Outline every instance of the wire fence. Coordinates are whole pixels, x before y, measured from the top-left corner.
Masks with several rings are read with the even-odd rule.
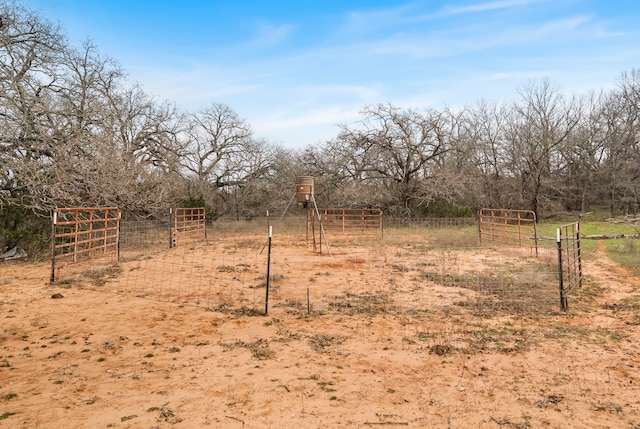
[[[528,314],[555,313],[558,309],[558,270],[554,252],[536,257],[520,249],[480,247],[441,247],[432,231],[425,229],[419,234],[404,235],[402,229],[387,229],[384,240],[376,239],[332,244],[332,256],[315,254],[305,236],[304,227],[292,224],[291,228],[277,228],[273,240],[270,271],[269,311],[299,314],[400,314],[417,317],[435,312],[450,314],[466,312],[482,318],[502,314]],[[120,260],[116,263],[105,261],[74,272],[69,271],[61,281],[98,290],[136,297],[202,307],[215,311],[262,314],[265,309],[267,258],[265,222],[224,222],[209,224],[208,240],[170,249],[170,223],[166,221],[122,222]]]
[[[384,221],[385,227],[394,228],[413,228],[417,229],[430,228],[461,228],[478,225],[478,220],[472,217],[470,218],[409,218],[385,217]]]

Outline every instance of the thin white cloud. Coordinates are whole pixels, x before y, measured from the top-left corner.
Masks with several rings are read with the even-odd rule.
[[[326,98],[355,99],[365,101],[375,99],[380,95],[380,90],[375,85],[356,85],[332,84],[330,85],[307,85],[296,88],[295,91],[303,94],[307,94],[316,97]]]
[[[539,34],[562,34],[563,32],[576,30],[577,28],[590,21],[590,17],[583,15],[578,15],[567,18],[545,22],[545,23],[538,27],[537,32]]]
[[[241,72],[235,73],[214,68],[205,64],[199,64],[187,69],[169,69],[141,68],[132,70],[131,74],[137,81],[141,82],[146,90],[155,95],[178,103],[188,108],[206,105],[211,102],[215,102],[257,92],[264,87],[265,83],[258,78],[243,77]]]
[[[372,8],[367,10],[351,11],[347,14],[345,28],[356,32],[360,31],[370,33],[377,29],[393,27],[406,23],[412,23],[431,20],[444,17],[515,8],[548,2],[554,0],[499,0],[477,3],[461,6],[446,5],[440,9],[424,13],[425,3],[428,7],[428,2],[423,3],[413,1],[404,3],[394,7]]]
[[[370,33],[382,28],[392,27],[406,20],[415,11],[415,7],[410,3],[405,3],[398,6],[382,8],[372,8],[365,10],[351,10],[346,15],[346,22],[339,28],[341,33],[357,34]]]
[[[310,134],[315,133],[318,140],[326,140],[336,135],[336,124],[354,121],[359,117],[359,113],[364,105],[379,102],[379,92],[378,88],[353,85],[320,85],[314,86],[295,87],[278,94],[279,102],[273,104],[272,109],[267,113],[263,110],[251,120],[252,125],[257,134],[265,136],[271,140],[286,140],[293,137],[287,133],[296,130],[294,134],[301,133],[306,129],[317,129]],[[321,132],[316,130],[325,130]]]
[[[279,111],[274,114],[254,121],[255,129],[260,129],[266,132],[281,130],[292,128],[302,128],[315,125],[327,125],[331,126],[359,116],[360,106],[349,109],[342,105],[333,105],[320,108],[315,108],[305,111],[294,111],[290,110],[284,111]]]
[[[254,117],[250,117],[249,120],[256,135],[265,138],[274,143],[280,143],[287,147],[296,148],[302,148],[308,145],[325,142],[336,137],[339,131],[338,124],[352,123],[359,119],[362,105],[331,104],[323,107],[319,106],[304,110],[288,108],[284,110],[279,110],[270,115],[261,114]]]
[[[474,52],[480,52],[498,48],[517,47],[524,47],[531,42],[547,41],[551,39],[557,44],[573,35],[600,37],[601,33],[598,29],[584,25],[593,22],[590,17],[583,15],[578,15],[571,17],[533,24],[515,22],[510,25],[499,28],[487,28],[482,26],[460,27],[451,32],[443,32],[420,34],[401,34],[371,42],[367,48],[360,46],[359,51],[373,55],[384,55],[405,56],[419,60],[442,57],[454,57]],[[514,52],[514,58],[521,53]],[[554,52],[553,48],[549,49],[549,53]]]
[[[542,71],[528,70],[523,70],[516,72],[495,72],[487,74],[479,75],[472,79],[473,81],[480,82],[502,81],[509,80],[525,81],[525,80],[533,78],[541,78],[547,76],[551,73],[547,70]]]
[[[247,48],[254,49],[275,46],[287,41],[291,37],[297,26],[290,24],[285,24],[277,25],[267,22],[259,22],[256,26],[259,33],[251,39],[245,46]]]
[[[492,1],[472,4],[464,6],[446,6],[439,11],[438,15],[443,16],[459,15],[466,14],[498,10],[524,6],[546,2],[551,0],[502,0],[500,1]]]

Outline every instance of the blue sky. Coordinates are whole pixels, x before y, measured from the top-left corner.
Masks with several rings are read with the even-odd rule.
[[[315,1],[181,0],[24,0],[19,3],[40,13],[46,18],[61,25],[74,46],[90,38],[100,54],[118,59],[132,82],[137,82],[158,99],[174,102],[184,111],[196,111],[213,103],[226,103],[251,125],[256,136],[292,149],[325,142],[339,134],[336,124],[357,122],[363,107],[387,102],[402,108],[455,108],[481,100],[500,101],[516,99],[518,90],[534,79],[548,78],[554,86],[571,95],[612,88],[621,73],[640,66],[640,0],[555,0]]]

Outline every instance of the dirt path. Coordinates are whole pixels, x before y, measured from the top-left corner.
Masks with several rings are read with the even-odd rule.
[[[594,256],[583,261],[583,265],[587,283],[597,284],[598,290],[592,306],[592,319],[605,326],[613,328],[640,323],[637,310],[640,306],[640,279],[630,271],[609,258],[606,252],[606,244],[602,241],[598,241],[598,248]]]

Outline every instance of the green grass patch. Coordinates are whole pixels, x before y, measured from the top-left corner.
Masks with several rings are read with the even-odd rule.
[[[606,241],[606,248],[608,256],[614,261],[624,267],[630,270],[636,275],[640,275],[640,239],[625,238],[623,239],[614,239]]]
[[[637,239],[627,238],[614,238],[601,240],[586,238],[592,236],[629,236],[637,234],[640,228],[640,224],[635,226],[621,222],[586,220],[580,220],[581,250],[582,256],[587,259],[593,259],[601,243],[605,243],[608,255],[613,260],[623,266],[632,270],[637,274],[640,274],[640,243]],[[546,221],[538,224],[537,229],[538,237],[555,238],[557,233],[557,228],[576,221]]]
[[[544,335],[546,338],[553,339],[567,339],[587,342],[592,344],[603,345],[613,342],[620,341],[628,336],[624,333],[619,331],[599,328],[592,329],[588,328],[570,325],[558,325],[550,328]]]
[[[594,344],[601,345],[607,344],[611,341],[619,341],[626,338],[626,334],[619,331],[612,330],[606,329],[597,329],[593,331],[590,342]]]
[[[429,339],[434,339],[437,337],[436,333],[432,332],[426,333],[428,332],[419,332],[418,335],[418,339],[421,341],[425,341]]]
[[[580,220],[580,232],[581,236],[601,235],[631,235],[636,234],[639,232],[629,224],[601,221],[588,221]],[[545,222],[547,221],[538,223],[537,228],[538,236],[552,237],[556,237],[557,228],[576,221],[569,221],[565,222],[559,221]]]

